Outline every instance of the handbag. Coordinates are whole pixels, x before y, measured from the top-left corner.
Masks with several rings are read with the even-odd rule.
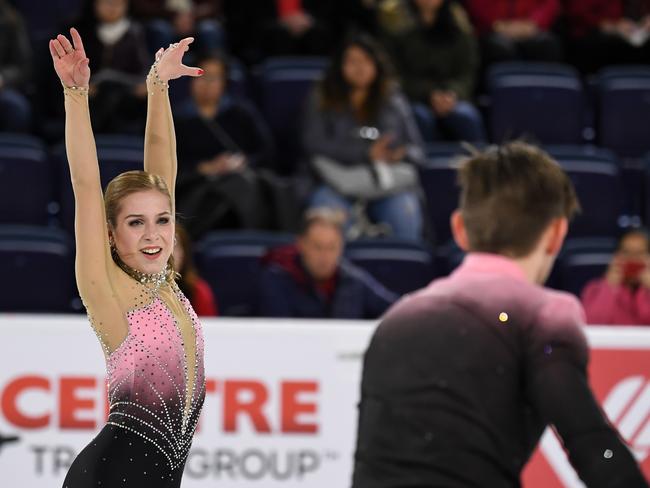
[[[418,173],[412,164],[406,162],[384,163],[374,163],[351,165],[345,165],[325,156],[317,155],[312,158],[312,165],[322,181],[344,197],[357,199],[374,200],[405,191],[415,189],[418,185]]]

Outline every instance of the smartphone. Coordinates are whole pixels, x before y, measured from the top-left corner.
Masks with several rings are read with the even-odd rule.
[[[624,279],[629,280],[633,280],[637,279],[646,266],[645,261],[635,260],[627,260],[623,262],[623,271]]]

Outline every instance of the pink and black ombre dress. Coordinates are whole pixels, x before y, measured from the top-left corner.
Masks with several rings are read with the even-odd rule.
[[[183,471],[205,396],[205,384],[203,360],[204,346],[200,323],[188,300],[172,280],[155,283],[141,283],[119,270],[121,274],[117,281],[119,303],[129,305],[123,312],[125,332],[122,327],[99,322],[98,315],[88,310],[89,317],[106,353],[107,376],[110,411],[107,423],[100,432],[79,454],[73,463],[64,481],[63,488],[117,487],[140,488],[171,488],[180,486]],[[104,322],[109,315],[102,311]],[[118,340],[110,335],[121,334]]]

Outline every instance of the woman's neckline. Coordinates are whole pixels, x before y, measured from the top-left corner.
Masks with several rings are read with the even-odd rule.
[[[124,263],[117,253],[113,253],[113,258],[118,267],[134,280],[149,289],[152,289],[158,291],[162,285],[166,283],[171,268],[169,263],[167,263],[164,269],[159,272],[153,273],[145,273],[134,268]]]

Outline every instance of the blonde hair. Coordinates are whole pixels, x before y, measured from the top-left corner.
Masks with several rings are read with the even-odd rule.
[[[114,178],[108,183],[104,196],[104,203],[107,222],[112,228],[116,228],[117,218],[120,211],[122,200],[132,194],[139,192],[153,190],[157,191],[166,196],[172,208],[171,195],[166,183],[162,177],[158,175],[139,170],[132,170],[120,174]],[[173,252],[168,259],[168,272],[166,278],[168,282],[172,282],[176,279],[176,274],[174,270]],[[116,262],[119,257],[116,251],[111,250],[113,258]]]

